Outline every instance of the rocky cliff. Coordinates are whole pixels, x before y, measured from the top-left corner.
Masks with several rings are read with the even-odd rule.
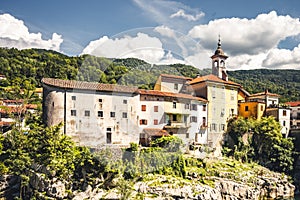
[[[37,174],[32,174],[27,189],[27,193],[39,193],[39,198],[47,197],[47,199],[73,199],[77,200],[86,199],[118,199],[126,197],[133,199],[139,198],[146,199],[185,199],[236,200],[252,200],[264,198],[272,199],[276,199],[293,196],[295,187],[289,182],[287,176],[276,173],[272,173],[272,177],[268,176],[258,176],[251,184],[240,181],[234,181],[226,178],[214,177],[201,177],[201,175],[193,172],[188,174],[186,179],[169,176],[159,175],[154,175],[150,174],[141,181],[132,182],[124,180],[118,185],[119,180],[114,180],[116,187],[110,190],[103,190],[100,178],[98,185],[88,185],[84,191],[78,191],[66,190],[68,183],[56,179],[48,180]],[[0,198],[7,199],[12,199],[20,196],[20,177],[6,175],[0,177]]]

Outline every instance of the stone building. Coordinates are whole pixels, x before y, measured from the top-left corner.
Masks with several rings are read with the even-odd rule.
[[[103,145],[112,144],[127,145],[131,142],[137,143],[139,140],[138,112],[139,98],[138,88],[134,87],[87,82],[63,80],[48,78],[42,79],[43,87],[43,120],[49,127],[63,122],[63,132],[73,138],[78,144],[95,148]]]
[[[175,135],[182,139],[185,145],[196,142],[206,144],[207,142],[206,122],[207,118],[207,101],[201,98],[193,96],[189,94],[166,92],[155,90],[139,90],[135,87],[77,81],[63,80],[48,78],[42,79],[43,87],[43,120],[49,126],[57,125],[62,122],[64,124],[62,131],[73,138],[78,144],[95,148],[105,145],[123,145],[128,146],[131,142],[149,144],[151,139],[165,135]]]

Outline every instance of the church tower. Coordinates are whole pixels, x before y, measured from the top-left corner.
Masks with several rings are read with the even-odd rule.
[[[221,40],[219,35],[218,46],[213,56],[211,56],[212,62],[212,74],[216,76],[217,76],[223,80],[228,81],[228,75],[226,71],[226,67],[225,60],[229,57],[227,56],[226,56],[221,48]]]

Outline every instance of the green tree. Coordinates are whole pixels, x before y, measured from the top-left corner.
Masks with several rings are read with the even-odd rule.
[[[247,119],[239,118],[231,120],[228,124],[227,134],[228,134],[232,140],[227,143],[226,148],[230,147],[229,155],[233,156],[237,159],[244,161],[252,160],[257,162],[262,165],[274,170],[281,172],[285,172],[289,173],[293,168],[293,162],[294,146],[291,138],[284,138],[280,132],[281,128],[280,124],[272,117],[264,117],[260,120]]]

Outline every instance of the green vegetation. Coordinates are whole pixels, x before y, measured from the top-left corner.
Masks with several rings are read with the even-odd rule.
[[[300,100],[300,70],[281,70],[257,69],[255,70],[247,70],[229,71],[228,73],[231,80],[241,84],[248,92],[252,94],[262,92],[267,89],[272,93],[281,94],[280,102],[295,101]]]
[[[86,55],[72,57],[50,50],[32,49],[20,50],[14,49],[0,48],[0,72],[7,77],[7,80],[0,80],[0,86],[3,87],[13,85],[13,83],[23,84],[25,80],[29,83],[36,87],[42,86],[40,82],[43,77],[101,82],[102,83],[108,83],[126,85],[134,85],[146,89],[152,89],[157,79],[160,74],[171,74],[185,76],[194,78],[198,75],[206,75],[211,73],[211,69],[205,69],[201,70],[192,66],[180,64],[164,65],[152,65],[144,61],[135,58],[119,59],[110,59]],[[268,88],[270,92],[281,94],[281,102],[300,100],[300,70],[276,70],[258,69],[260,70],[230,71],[228,73],[231,80],[241,84],[245,89],[251,93],[261,92]]]
[[[272,116],[267,118],[263,118],[260,120],[247,119],[239,118],[230,120],[228,124],[227,134],[230,136],[230,139],[223,149],[223,153],[229,156],[233,156],[235,159],[240,160],[245,162],[254,161],[258,163],[263,166],[275,171],[289,173],[292,171],[293,167],[294,146],[291,138],[284,138],[280,131],[281,128],[279,123]]]

